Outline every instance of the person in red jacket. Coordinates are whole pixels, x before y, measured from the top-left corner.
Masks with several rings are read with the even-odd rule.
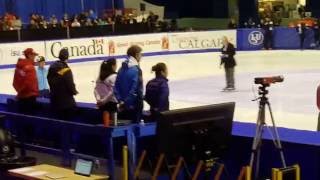
[[[16,66],[14,75],[13,86],[15,89],[17,93],[18,106],[20,112],[29,114],[33,112],[34,112],[36,103],[36,98],[39,94],[37,78],[35,67],[35,58],[38,54],[31,48],[26,48],[23,52],[26,58],[25,59],[19,58],[17,63]]]

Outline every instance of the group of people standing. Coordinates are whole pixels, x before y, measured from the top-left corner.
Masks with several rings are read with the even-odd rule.
[[[117,61],[113,57],[102,62],[100,66],[100,71],[94,91],[97,106],[103,112],[107,112],[113,121],[116,118],[130,120],[133,122],[138,122],[142,119],[155,120],[159,112],[169,110],[169,100],[168,71],[166,64],[162,63],[158,63],[152,67],[152,71],[155,72],[155,78],[149,81],[146,85],[146,93],[143,92],[143,75],[140,65],[142,54],[142,48],[136,45],[133,45],[127,49],[127,57],[117,72]],[[78,94],[74,81],[72,71],[68,65],[69,54],[67,49],[61,49],[59,53],[59,60],[50,65],[49,70],[45,69],[45,57],[39,57],[37,63],[39,68],[35,69],[35,60],[38,55],[31,47],[23,51],[26,58],[18,60],[15,71],[13,85],[17,93],[17,97],[20,113],[33,114],[37,108],[36,97],[43,97],[49,98],[53,110],[57,118],[65,120],[71,120],[76,112],[76,103],[74,96]],[[234,73],[234,69],[236,62],[234,58],[235,52],[234,45],[229,42],[227,37],[222,37],[222,45],[223,43],[220,67],[224,65],[226,76],[226,87],[222,90],[235,90]],[[143,103],[145,100],[150,106],[150,113],[143,115]]]
[[[159,112],[169,110],[169,89],[167,76],[168,72],[166,65],[163,63],[156,64],[152,69],[156,74],[155,78],[149,81],[146,86],[146,92],[143,96],[143,79],[142,72],[140,65],[142,54],[142,49],[136,45],[132,45],[127,51],[127,59],[122,64],[117,74],[116,71],[117,67],[116,60],[112,58],[101,63],[99,78],[96,82],[95,93],[97,104],[100,110],[109,112],[111,114],[119,113],[118,114],[119,119],[131,120],[133,122],[139,122],[141,119],[156,120],[152,118]],[[150,106],[150,117],[143,116],[143,103],[144,99]],[[118,117],[113,115],[112,120]]]
[[[26,58],[20,58],[17,63],[14,76],[13,85],[17,93],[18,109],[21,113],[30,114],[34,114],[37,109],[37,105],[36,98],[41,97],[50,98],[51,105],[57,118],[69,120],[73,114],[75,110],[76,105],[75,100],[73,96],[78,93],[75,87],[73,76],[72,72],[67,63],[69,56],[68,49],[62,49],[59,54],[59,61],[54,62],[50,67],[48,71],[45,66],[45,58],[40,56],[37,62],[39,68],[35,68],[36,63],[35,60],[38,55],[32,48],[28,48],[23,52]]]
[[[111,58],[102,62],[100,68],[100,72],[96,82],[96,86],[94,92],[97,101],[97,105],[102,112],[107,112],[110,114],[118,113],[119,118],[130,120],[133,122],[139,122],[143,115],[143,101],[145,100],[150,106],[151,117],[146,117],[150,119],[156,114],[161,111],[169,110],[169,90],[167,77],[168,73],[167,66],[163,63],[157,63],[152,69],[156,74],[155,78],[151,80],[147,83],[145,97],[143,94],[143,82],[142,71],[140,67],[140,63],[142,55],[142,50],[138,45],[134,45],[127,49],[127,58],[122,64],[117,74],[117,67],[116,59]],[[74,96],[78,94],[74,81],[72,71],[68,65],[69,54],[67,49],[61,49],[59,53],[59,60],[50,65],[49,70],[45,69],[45,61],[44,57],[39,57],[37,70],[35,60],[38,55],[32,48],[28,48],[23,52],[26,58],[18,60],[15,71],[13,85],[17,93],[18,106],[21,113],[30,114],[34,114],[36,109],[36,98],[40,96],[50,98],[51,105],[57,118],[64,120],[71,120],[76,112],[76,104]]]

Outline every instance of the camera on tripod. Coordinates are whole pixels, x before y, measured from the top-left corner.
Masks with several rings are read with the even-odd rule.
[[[255,84],[267,85],[267,86],[273,83],[282,82],[283,82],[284,78],[283,76],[271,76],[269,77],[258,77],[254,78]]]

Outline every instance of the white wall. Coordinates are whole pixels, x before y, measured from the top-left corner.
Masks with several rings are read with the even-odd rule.
[[[140,15],[144,14],[140,11],[140,3],[142,3],[146,4],[146,12],[145,10],[144,15],[146,18],[149,13],[149,11],[151,11],[155,13],[155,14],[159,16],[159,19],[163,19],[164,13],[164,7],[162,6],[157,6],[146,2],[142,0],[124,0],[124,7],[127,8],[133,8],[137,10],[139,16]]]

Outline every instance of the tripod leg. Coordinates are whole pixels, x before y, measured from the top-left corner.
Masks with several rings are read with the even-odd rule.
[[[264,123],[265,115],[265,107],[264,105],[260,105],[259,107],[259,111],[257,121],[256,133],[254,139],[252,147],[251,157],[250,162],[250,167],[253,168],[253,165],[255,161],[255,178],[257,178],[259,174],[259,170],[260,152],[260,148],[262,136]],[[255,155],[256,157],[256,162],[255,159]]]
[[[283,151],[279,135],[277,128],[275,124],[275,121],[274,120],[272,111],[271,106],[269,102],[267,102],[267,105],[269,110],[272,123],[273,127],[273,131],[272,131],[275,137],[276,144],[276,148],[279,150],[282,163],[283,167],[286,167],[286,164]]]

